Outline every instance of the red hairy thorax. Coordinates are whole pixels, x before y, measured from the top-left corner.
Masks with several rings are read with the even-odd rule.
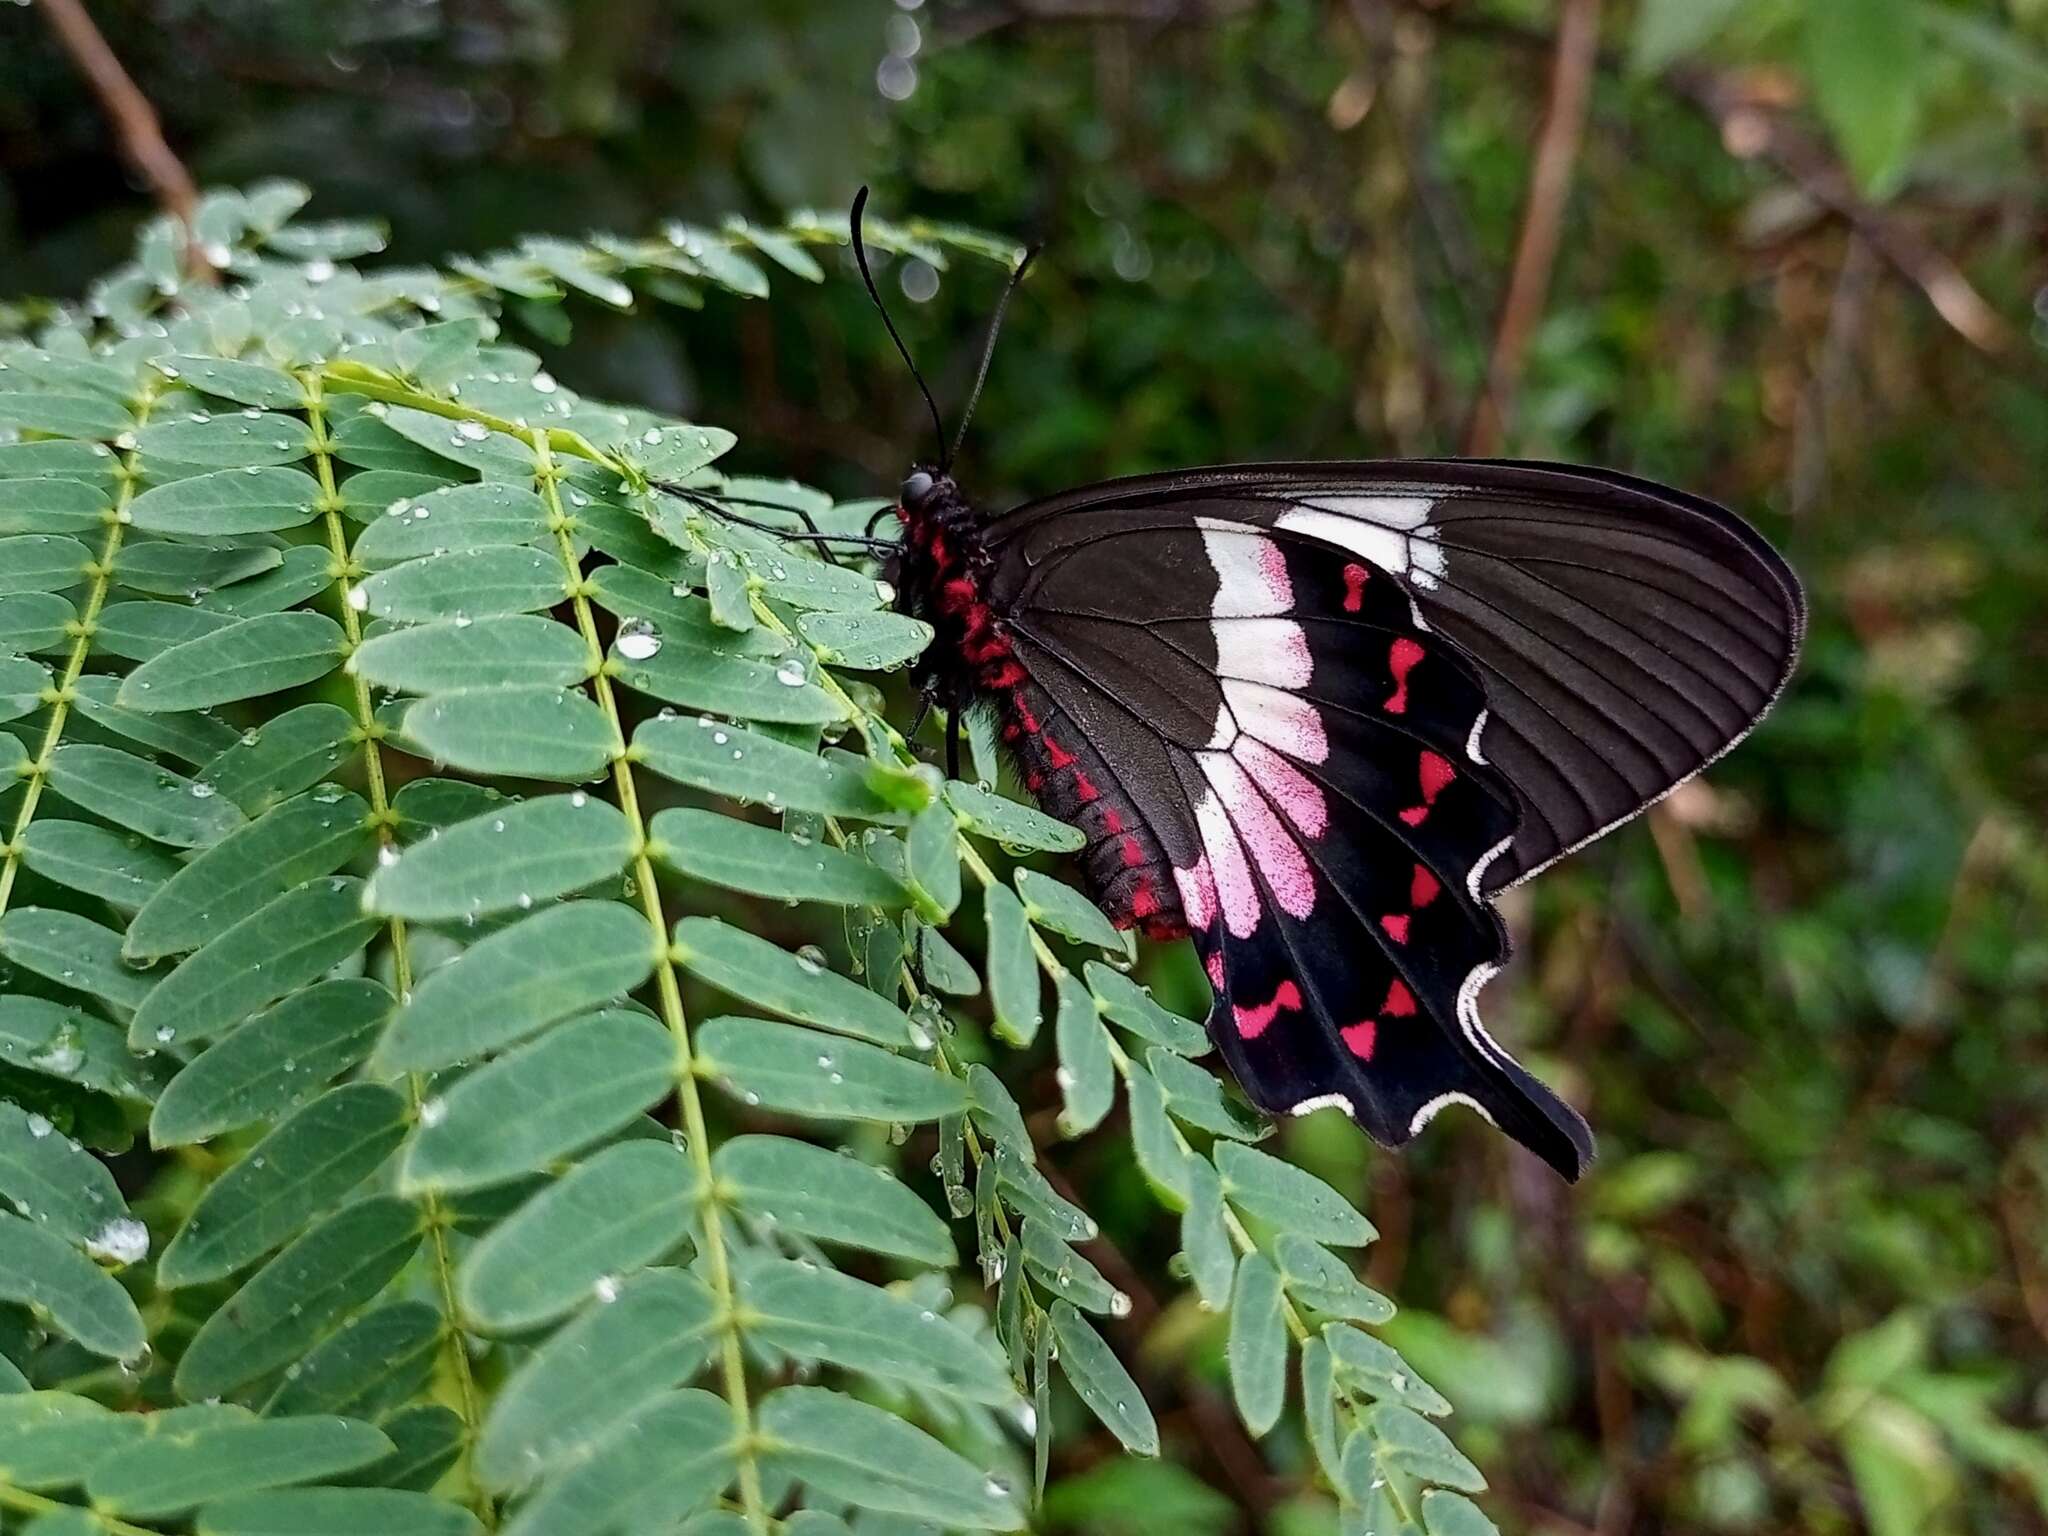
[[[920,687],[935,687],[941,698],[989,700],[1000,716],[1000,740],[1014,758],[1026,788],[1049,813],[1079,826],[1089,840],[1081,860],[1092,894],[1118,927],[1137,927],[1150,938],[1171,939],[1188,932],[1164,853],[1122,793],[1104,791],[1115,783],[1091,745],[1065,725],[1048,728],[1051,705],[1017,657],[988,593],[994,564],[981,539],[979,520],[948,477],[935,477],[930,493],[897,506],[904,537],[895,567],[898,608],[932,624],[936,634],[914,676]]]

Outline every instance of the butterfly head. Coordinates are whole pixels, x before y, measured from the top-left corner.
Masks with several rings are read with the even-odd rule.
[[[930,518],[961,499],[957,484],[952,476],[937,466],[915,465],[899,487],[898,505],[906,522]]]

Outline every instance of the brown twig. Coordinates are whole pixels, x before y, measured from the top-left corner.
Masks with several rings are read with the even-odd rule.
[[[1466,439],[1466,451],[1478,457],[1500,451],[1529,341],[1541,317],[1561,237],[1562,222],[1585,125],[1598,58],[1599,0],[1561,0],[1547,107],[1532,166],[1519,239],[1501,309],[1483,391],[1475,406]]]
[[[189,233],[198,191],[186,168],[164,139],[157,112],[119,61],[80,0],[41,0],[42,7],[60,42],[93,89],[114,130],[122,152],[150,187],[159,202]]]

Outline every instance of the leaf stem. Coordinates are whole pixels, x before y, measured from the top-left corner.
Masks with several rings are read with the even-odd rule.
[[[97,620],[111,586],[113,568],[124,541],[129,509],[140,474],[139,452],[131,447],[119,462],[120,487],[108,518],[107,531],[99,555],[88,570],[90,580],[84,613],[70,625],[74,638],[61,679],[54,686],[48,723],[35,759],[24,766],[27,783],[10,835],[0,851],[0,915],[6,912],[16,878],[25,836],[36,811],[55,750],[60,744],[76,685],[89,654]],[[169,383],[151,370],[133,404],[137,427],[146,422],[157,396]]]
[[[79,1511],[94,1521],[110,1536],[158,1536],[158,1534],[91,1507],[70,1504],[0,1482],[0,1506],[38,1515],[58,1511]]]
[[[531,428],[522,434],[536,457],[536,483],[548,510],[579,630],[589,649],[593,692],[618,744],[611,770],[620,809],[631,827],[634,843],[633,877],[657,950],[656,978],[663,1019],[674,1041],[678,1098],[687,1145],[697,1176],[703,1249],[710,1285],[722,1314],[722,1376],[739,1452],[740,1500],[750,1529],[764,1536],[770,1525],[759,1468],[734,1281],[725,1242],[721,1202],[712,1168],[710,1143],[669,929],[649,851],[650,840],[640,805],[621,718],[571,534],[573,522],[563,507],[554,453],[556,433]]]
[[[469,1484],[469,1503],[487,1526],[495,1524],[493,1501],[469,1470],[482,1419],[481,1401],[460,1326],[448,1214],[437,1193],[422,1195],[434,1287],[447,1328],[441,1347],[442,1366],[454,1389],[454,1406],[464,1425],[463,1474]],[[361,621],[349,596],[362,569],[355,562],[339,510],[342,500],[335,480],[320,371],[309,369],[301,374],[324,525],[338,602],[350,656],[362,642]],[[380,747],[385,728],[376,719],[368,684],[361,676],[351,672],[353,713],[362,747],[369,803],[380,852],[396,842],[395,822]],[[396,995],[402,1003],[410,994],[413,980],[405,922],[394,916],[386,921]],[[425,1078],[414,1072],[403,1079],[411,1116],[417,1121],[425,1099]]]

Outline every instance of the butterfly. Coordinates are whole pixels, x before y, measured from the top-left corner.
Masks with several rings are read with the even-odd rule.
[[[1754,727],[1788,682],[1805,628],[1802,589],[1788,564],[1741,518],[1710,501],[1613,471],[1561,464],[1461,459],[1259,464],[1183,470],[1091,484],[984,517],[947,471],[952,453],[902,481],[890,565],[899,607],[935,630],[916,680],[946,710],[949,769],[957,774],[954,715],[986,707],[1031,796],[1088,839],[1078,858],[1089,891],[1111,921],[1157,939],[1191,938],[1215,995],[1207,1031],[1247,1096],[1269,1114],[1341,1108],[1383,1145],[1404,1144],[1447,1104],[1467,1105],[1574,1180],[1594,1153],[1587,1123],[1487,1033],[1478,1000],[1510,950],[1498,896],[1649,807],[1730,749]],[[910,361],[869,275],[855,202],[855,252],[892,337]]]

